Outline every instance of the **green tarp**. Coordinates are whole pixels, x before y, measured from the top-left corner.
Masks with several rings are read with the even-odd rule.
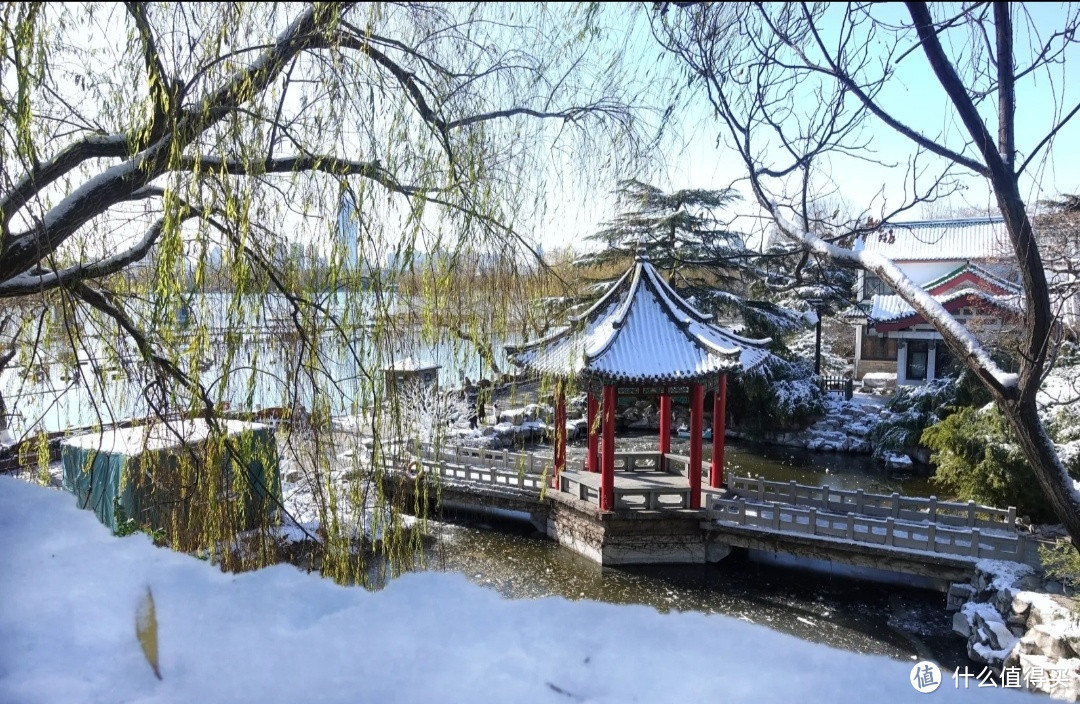
[[[116,531],[118,527],[117,507],[140,527],[165,528],[170,512],[180,511],[190,513],[206,502],[207,493],[193,488],[193,476],[204,482],[213,479],[219,484],[216,496],[239,502],[243,515],[243,528],[250,528],[275,509],[280,495],[280,481],[276,443],[272,429],[264,425],[237,421],[222,421],[228,442],[221,446],[223,452],[212,451],[208,440],[209,431],[206,422],[200,419],[116,429],[69,438],[63,442],[61,450],[65,488],[73,493],[79,506],[93,510],[104,524]],[[220,457],[212,473],[205,465],[210,457]],[[237,469],[242,469],[246,475],[237,475]]]

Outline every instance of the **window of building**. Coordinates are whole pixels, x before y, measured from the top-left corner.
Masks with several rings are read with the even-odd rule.
[[[868,360],[897,360],[898,356],[897,340],[864,333],[862,340],[861,359]]]
[[[893,293],[893,290],[875,274],[868,272],[864,272],[864,285],[863,298],[867,299],[876,294],[889,295]]]

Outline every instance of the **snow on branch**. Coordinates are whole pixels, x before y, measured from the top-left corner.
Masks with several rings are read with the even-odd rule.
[[[769,210],[775,222],[785,235],[801,243],[817,254],[828,257],[839,264],[861,268],[874,272],[941,333],[947,342],[958,349],[969,366],[993,384],[999,393],[1006,396],[1014,394],[1018,385],[1018,376],[1001,369],[971,332],[959,322],[932,296],[916,284],[891,260],[877,253],[847,249],[830,243],[819,235],[799,227],[784,216],[778,203],[772,200],[767,200]]]

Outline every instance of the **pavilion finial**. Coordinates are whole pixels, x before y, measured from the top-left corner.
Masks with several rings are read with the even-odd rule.
[[[644,240],[644,236],[642,233],[638,239],[635,256],[635,261],[640,262],[645,262],[649,260],[646,246]]]

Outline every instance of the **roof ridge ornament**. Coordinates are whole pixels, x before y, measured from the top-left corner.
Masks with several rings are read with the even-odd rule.
[[[644,239],[644,233],[638,236],[638,240],[635,251],[635,262],[648,262],[649,258]]]

